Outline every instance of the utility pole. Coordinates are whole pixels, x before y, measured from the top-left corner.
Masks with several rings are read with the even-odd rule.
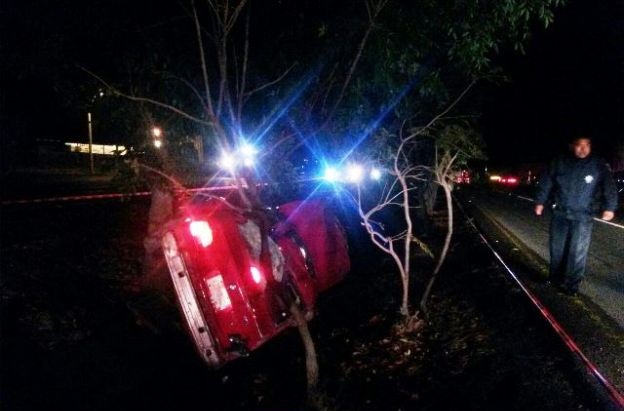
[[[94,174],[94,163],[93,148],[92,123],[91,114],[92,113],[88,112],[88,128],[89,146],[90,166],[90,170],[91,174]]]

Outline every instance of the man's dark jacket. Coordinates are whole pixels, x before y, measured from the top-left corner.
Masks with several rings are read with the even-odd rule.
[[[616,186],[607,164],[601,159],[592,155],[582,159],[576,157],[572,155],[557,157],[551,164],[548,170],[540,180],[535,204],[545,204],[548,199],[552,197],[556,211],[565,214],[569,219],[587,220],[592,217],[598,202],[602,211],[616,211],[618,198]]]

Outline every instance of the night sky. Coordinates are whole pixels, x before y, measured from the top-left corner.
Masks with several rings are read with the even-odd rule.
[[[511,81],[500,85],[481,85],[476,91],[481,95],[483,117],[480,122],[488,147],[489,158],[495,163],[517,163],[544,160],[565,147],[565,142],[571,135],[588,134],[594,138],[596,151],[612,158],[617,144],[624,144],[624,0],[569,0],[566,6],[556,11],[554,24],[546,30],[537,26],[524,55],[504,49],[495,61],[502,66]],[[122,63],[137,54],[145,55],[145,48],[157,46],[154,34],[165,25],[179,28],[179,43],[189,42],[186,17],[178,2],[137,0],[130,2],[114,0],[70,1],[27,1],[9,0],[2,3],[1,139],[19,141],[41,138],[75,140],[87,133],[83,114],[72,91],[86,78],[76,67],[83,64],[112,79],[122,75]],[[287,12],[292,14],[299,5],[308,11],[314,2],[287,2]],[[331,2],[317,2],[313,13],[332,13]],[[269,31],[274,20],[257,23]]]
[[[611,0],[600,1],[582,0],[572,0],[556,14],[554,24],[546,30],[541,29],[535,30],[533,38],[526,50],[526,55],[506,52],[499,59],[511,81],[498,87],[491,87],[487,94],[483,122],[491,158],[506,161],[540,161],[565,148],[570,136],[581,134],[593,136],[595,150],[611,160],[616,147],[624,143],[624,2]]]

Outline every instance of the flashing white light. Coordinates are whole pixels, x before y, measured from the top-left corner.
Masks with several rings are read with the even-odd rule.
[[[154,140],[154,146],[157,148],[161,148],[162,146],[162,141],[157,139],[158,140]]]
[[[246,167],[252,167],[255,165],[256,155],[258,151],[254,146],[248,143],[245,143],[240,147],[238,151],[242,159],[242,164]]]
[[[253,157],[258,152],[256,148],[250,144],[246,143],[240,147],[240,153],[245,157]]]
[[[153,137],[158,138],[162,135],[162,130],[158,127],[153,127],[151,131]]]
[[[221,158],[219,162],[220,167],[224,169],[229,171],[233,171],[236,165],[236,161],[234,157],[228,153],[224,153]]]
[[[347,170],[347,180],[354,183],[358,183],[363,179],[364,173],[364,169],[359,165],[350,165]]]
[[[380,170],[376,168],[373,168],[370,173],[370,178],[374,180],[380,180],[382,174]]]
[[[333,167],[329,167],[325,169],[324,175],[323,177],[326,181],[333,182],[337,181],[339,179],[340,175],[337,169]]]

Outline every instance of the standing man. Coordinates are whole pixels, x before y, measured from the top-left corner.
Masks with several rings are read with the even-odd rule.
[[[536,198],[535,215],[542,216],[544,205],[549,199],[553,199],[553,213],[550,230],[550,272],[549,281],[561,287],[562,291],[569,295],[576,295],[585,272],[586,261],[590,243],[593,223],[593,207],[596,200],[602,212],[601,218],[607,221],[612,220],[617,206],[617,193],[615,184],[606,162],[591,154],[591,140],[587,137],[577,137],[570,144],[571,153],[557,158],[552,162],[547,173],[541,177]]]

